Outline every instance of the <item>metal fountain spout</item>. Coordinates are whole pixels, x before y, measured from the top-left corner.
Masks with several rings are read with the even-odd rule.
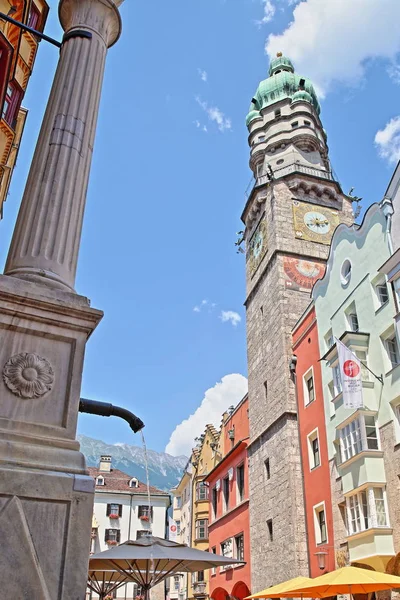
[[[145,427],[144,422],[130,411],[124,408],[112,405],[114,404],[82,398],[81,397],[79,405],[79,412],[91,414],[108,417],[113,416],[119,417],[126,420],[133,432],[136,433]]]

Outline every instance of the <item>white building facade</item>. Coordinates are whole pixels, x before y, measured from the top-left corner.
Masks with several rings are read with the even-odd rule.
[[[104,551],[128,540],[136,540],[149,535],[164,538],[166,533],[167,511],[170,505],[170,498],[169,493],[150,486],[150,506],[149,504],[147,486],[136,478],[112,467],[112,456],[101,456],[98,468],[89,467],[89,472],[96,482],[90,554]],[[140,591],[134,584],[127,584],[116,591],[114,597],[126,600],[134,600]],[[159,584],[152,594],[152,598],[163,598],[163,585]],[[98,598],[94,593],[87,598]]]

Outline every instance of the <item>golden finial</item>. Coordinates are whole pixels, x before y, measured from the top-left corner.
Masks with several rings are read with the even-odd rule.
[[[283,56],[282,55],[282,52],[278,52],[276,56],[279,57]]]

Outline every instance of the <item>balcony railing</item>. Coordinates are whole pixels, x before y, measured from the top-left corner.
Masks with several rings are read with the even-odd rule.
[[[283,177],[289,174],[297,172],[332,181],[334,181],[334,178],[331,172],[301,164],[302,163],[294,162],[273,171],[273,177],[276,179]],[[256,179],[252,178],[245,192],[246,201],[249,198],[254,188],[258,187],[267,183],[270,179],[267,173],[262,172]]]
[[[194,597],[198,598],[203,597],[204,599],[207,595],[206,588],[206,582],[197,582],[193,584],[193,591]]]

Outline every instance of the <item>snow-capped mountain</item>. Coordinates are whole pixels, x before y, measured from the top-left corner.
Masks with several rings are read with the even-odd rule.
[[[81,451],[85,456],[88,466],[98,466],[101,454],[112,455],[112,466],[136,477],[143,482],[146,482],[145,464],[144,451],[142,447],[125,444],[110,444],[82,435],[78,435],[78,439],[81,445]],[[188,458],[184,456],[175,457],[165,453],[161,453],[148,449],[149,471],[150,484],[160,489],[169,491],[178,483],[181,477]]]

